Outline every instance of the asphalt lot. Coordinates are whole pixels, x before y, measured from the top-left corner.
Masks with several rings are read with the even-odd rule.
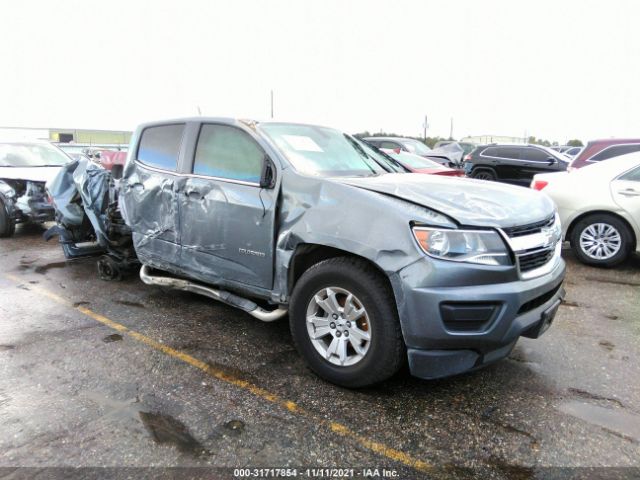
[[[619,472],[628,475],[640,474],[640,258],[633,258],[625,267],[603,271],[578,264],[567,249],[567,298],[552,328],[539,340],[521,339],[509,358],[480,371],[440,381],[421,381],[404,373],[377,387],[352,392],[321,381],[303,365],[293,347],[286,320],[266,325],[239,311],[195,295],[146,286],[135,276],[117,283],[98,280],[94,261],[66,262],[57,243],[44,243],[40,227],[19,228],[14,238],[0,240],[0,466],[2,475],[21,475],[14,467],[343,467],[396,469],[401,478],[487,475],[502,478],[542,478],[550,467],[636,467]]]

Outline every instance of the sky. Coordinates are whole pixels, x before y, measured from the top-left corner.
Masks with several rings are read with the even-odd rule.
[[[640,3],[635,0],[435,1],[282,0],[172,1],[101,0],[59,1],[6,0],[0,5],[0,126],[119,129],[130,130],[144,121],[196,115],[270,119],[270,91],[274,92],[274,119],[332,126],[351,133],[380,131],[422,136],[424,117],[428,116],[428,136],[449,136],[452,117],[454,137],[485,134],[517,136],[531,135],[553,141],[633,136],[640,136]]]

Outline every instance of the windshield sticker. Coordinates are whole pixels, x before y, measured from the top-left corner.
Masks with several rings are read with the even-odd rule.
[[[307,136],[295,135],[282,135],[282,137],[293,149],[298,151],[317,152],[323,152],[322,148],[311,138]]]

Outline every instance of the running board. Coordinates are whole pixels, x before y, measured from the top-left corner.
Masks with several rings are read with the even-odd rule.
[[[264,322],[272,322],[282,317],[287,314],[288,310],[281,307],[271,311],[262,308],[252,301],[229,292],[216,289],[186,280],[172,277],[151,275],[149,265],[143,265],[140,270],[140,278],[145,284],[154,285],[185,291],[187,291],[205,296],[242,310],[254,317]]]

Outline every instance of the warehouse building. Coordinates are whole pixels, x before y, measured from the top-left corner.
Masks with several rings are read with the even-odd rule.
[[[77,129],[57,128],[33,128],[11,127],[0,127],[0,141],[26,141],[43,140],[56,143],[73,144],[92,146],[113,147],[128,146],[131,138],[132,132],[128,131],[108,130]]]

